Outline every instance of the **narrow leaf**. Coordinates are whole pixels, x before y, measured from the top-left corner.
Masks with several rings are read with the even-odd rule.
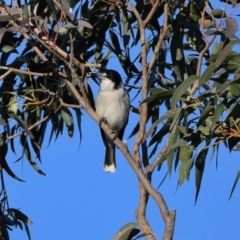
[[[84,27],[91,29],[94,27],[88,22],[83,20],[78,20],[78,27],[81,27],[79,26]]]
[[[78,129],[79,131],[80,142],[81,144],[82,137],[81,122],[81,113],[80,109],[75,109],[76,116]]]
[[[234,182],[233,185],[229,198],[229,202],[235,189],[238,183],[240,176],[240,171],[238,171]]]
[[[27,234],[29,240],[31,240],[31,237],[28,225],[24,222],[25,230]]]
[[[230,17],[226,17],[225,19],[226,29],[226,36],[229,38],[233,38],[235,35],[238,29],[238,24],[235,18]]]
[[[220,66],[225,59],[229,54],[229,53],[233,47],[234,45],[238,45],[240,44],[240,40],[234,40],[232,41],[231,41],[222,49],[221,54],[219,54],[216,60],[215,64],[217,67]],[[215,63],[212,63],[208,68],[213,64]]]
[[[29,224],[33,224],[33,222],[23,213],[19,210],[14,208],[10,208],[7,210],[10,215],[14,218],[20,220],[25,223]]]
[[[196,191],[195,198],[195,204],[196,204],[200,190],[202,179],[204,171],[205,166],[205,162],[209,148],[208,147],[208,143],[205,148],[201,150],[197,157],[196,156],[195,169],[196,169],[195,176]]]
[[[139,230],[135,228],[139,226],[135,223],[131,223],[133,222],[129,223],[128,223],[124,225],[124,226],[120,228],[113,238],[113,240],[125,240],[129,239],[129,237],[133,230]],[[140,230],[135,234],[136,236],[140,231]],[[131,237],[133,237],[132,235]]]
[[[215,18],[219,19],[227,17],[226,16],[226,14],[224,10],[220,9],[215,9],[211,10],[211,12]]]
[[[32,156],[30,151],[26,136],[23,133],[20,138],[21,143],[23,150],[24,153],[27,159],[31,165],[38,173],[42,175],[46,175],[38,166]]]
[[[191,85],[200,78],[196,75],[192,75],[189,77],[181,83],[174,93],[172,99],[171,103],[171,107],[172,109],[176,108],[176,105],[177,103],[184,94],[186,94],[186,92]]]
[[[19,181],[24,182],[25,182],[25,181],[16,176],[12,171],[8,165],[6,159],[4,158],[2,158],[1,163],[3,168],[7,173],[8,174],[13,178]]]
[[[0,51],[6,53],[12,52],[17,53],[19,52],[13,47],[8,45],[4,45],[6,46],[1,47]]]
[[[168,142],[168,146],[171,146],[176,143],[177,140],[179,136],[180,132],[180,131],[177,127],[177,125],[175,125],[172,130],[169,137]],[[173,150],[169,150],[167,157],[168,165],[168,169],[169,175],[171,175],[173,159],[174,155],[175,149],[171,149]]]
[[[176,113],[176,110],[173,110],[171,109],[161,117],[155,121],[151,127],[150,128],[145,135],[143,142],[144,141],[153,133],[153,132],[156,127],[162,122],[167,119],[169,119],[173,118]]]
[[[60,114],[67,128],[68,132],[69,139],[70,138],[73,136],[74,130],[73,119],[71,111],[67,108],[66,107],[62,107],[61,112]]]
[[[213,75],[215,71],[217,68],[217,64],[215,63],[211,63],[205,70],[199,80],[199,85],[198,83],[199,88],[201,86],[209,80],[210,80],[210,79]]]
[[[28,126],[26,122],[27,121],[24,121],[17,115],[13,112],[12,111],[8,111],[8,115],[12,118],[16,120],[25,131],[29,136],[39,150],[40,148],[40,147],[38,143],[36,141],[32,133],[28,128]]]

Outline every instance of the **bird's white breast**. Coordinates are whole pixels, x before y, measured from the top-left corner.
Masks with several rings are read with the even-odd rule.
[[[109,126],[114,130],[118,131],[122,129],[126,122],[128,118],[129,109],[130,105],[129,97],[127,93],[124,89],[125,88],[120,88],[116,90],[100,90],[98,95],[96,99],[96,111],[99,116],[105,118]]]

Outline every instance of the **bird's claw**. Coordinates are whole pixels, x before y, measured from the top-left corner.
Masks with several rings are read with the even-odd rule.
[[[101,125],[104,121],[106,123],[107,122],[105,118],[106,117],[102,117],[99,121],[99,125]]]
[[[114,134],[113,139],[112,137],[112,141],[115,141],[116,140],[118,136],[116,132],[114,131],[111,133]]]
[[[113,135],[112,141],[115,141],[117,139],[118,135],[116,131],[114,131],[110,134],[114,134]],[[100,126],[103,122],[107,123],[107,119],[106,121],[105,117],[103,117],[99,120],[99,124]]]

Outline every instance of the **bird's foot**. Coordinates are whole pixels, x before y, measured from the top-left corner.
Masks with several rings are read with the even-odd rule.
[[[112,131],[111,133],[113,136],[112,141],[115,141],[117,139],[118,135],[116,131]],[[99,123],[100,127],[103,122],[107,124],[107,119],[106,121],[105,117],[102,117],[99,121]]]
[[[100,126],[103,122],[107,123],[106,119],[104,118],[106,117],[102,117],[101,119],[100,117],[99,124]]]
[[[117,139],[118,135],[116,131],[114,131],[112,132],[113,136],[112,140],[115,141]]]

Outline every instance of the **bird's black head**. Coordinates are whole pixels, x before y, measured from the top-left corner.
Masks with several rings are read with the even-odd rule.
[[[116,89],[120,88],[119,87],[122,83],[122,79],[120,75],[117,71],[113,70],[106,70],[104,73],[105,77],[106,77],[111,80],[114,84],[114,88]]]

